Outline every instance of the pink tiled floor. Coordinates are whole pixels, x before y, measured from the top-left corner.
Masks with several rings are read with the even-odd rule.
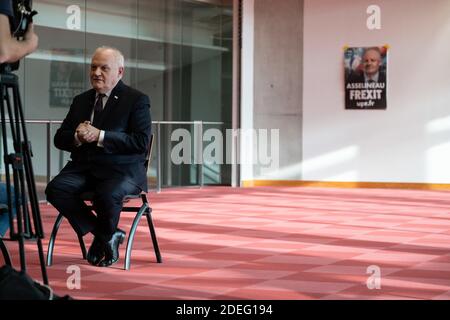
[[[154,220],[163,257],[163,264],[156,264],[144,219],[139,227],[132,256],[131,271],[122,271],[124,247],[119,263],[109,268],[92,267],[81,259],[76,237],[66,222],[62,225],[55,249],[54,266],[47,268],[51,284],[57,294],[67,294],[80,299],[450,299],[450,192],[362,189],[287,188],[259,188],[237,189],[221,187],[209,187],[202,189],[180,189],[164,190],[161,194],[150,193]],[[81,269],[81,290],[69,290],[66,285],[68,277],[67,268],[74,265]],[[27,244],[28,270],[35,278],[40,279],[35,244]],[[370,290],[366,282],[372,274],[367,272],[369,266],[378,266],[381,272],[381,288]],[[55,211],[51,206],[41,205],[45,230],[48,236],[55,218]],[[132,221],[132,216],[124,214],[119,225],[128,232]],[[14,243],[9,245],[12,252],[17,256]],[[46,251],[47,237],[44,241]]]

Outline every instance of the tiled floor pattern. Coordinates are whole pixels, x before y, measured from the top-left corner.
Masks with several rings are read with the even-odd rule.
[[[153,217],[163,257],[163,263],[157,265],[144,218],[139,226],[132,255],[131,271],[122,271],[124,247],[118,264],[108,268],[92,267],[82,260],[76,238],[67,222],[63,222],[55,248],[54,265],[48,268],[51,285],[57,294],[68,294],[79,299],[450,299],[450,192],[367,189],[291,188],[259,188],[237,189],[222,187],[208,187],[201,189],[175,189],[149,194],[153,209]],[[27,248],[28,270],[36,279],[40,279],[35,243],[28,243]],[[56,213],[53,208],[44,204],[41,209],[46,235],[44,252]],[[71,274],[66,272],[70,266],[79,266],[81,290],[68,290],[67,282]],[[128,231],[132,222],[131,214],[123,214],[120,227]],[[10,243],[10,251],[17,257],[16,244]],[[90,245],[91,239],[88,235],[86,242]]]

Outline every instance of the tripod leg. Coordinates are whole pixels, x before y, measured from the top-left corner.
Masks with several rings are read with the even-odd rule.
[[[12,263],[9,252],[6,246],[1,238],[0,239],[0,248],[4,258],[5,264],[12,266]]]
[[[44,283],[48,285],[48,279],[45,262],[45,259],[41,240],[44,236],[42,224],[38,202],[31,160],[30,156],[29,147],[26,142],[23,143],[24,157],[25,171],[26,179],[30,196],[30,201],[32,216],[33,214],[34,229],[36,233],[38,250],[38,253],[40,261],[41,271]]]
[[[20,184],[18,177],[22,168],[20,156],[20,144],[17,143],[17,139],[21,139],[16,135],[17,131],[15,124],[17,112],[13,113],[11,106],[10,96],[8,91],[11,87],[13,90],[13,101],[15,106],[18,98],[16,93],[17,81],[17,77],[12,76],[8,78],[8,83],[1,86],[1,92],[2,96],[1,103],[2,132],[4,147],[5,170],[7,186],[8,200],[8,204],[9,208],[12,208],[12,203],[10,185],[11,181],[9,167],[11,164],[13,171],[14,190],[17,221],[17,233],[15,233],[13,220],[11,215],[10,218],[11,238],[17,240],[19,245],[19,249],[21,270],[25,272],[26,270],[24,238],[22,209],[19,203],[19,197],[22,197],[21,187],[23,187],[23,183]],[[8,146],[6,126],[6,114],[4,101],[6,101],[6,105],[8,112],[10,121],[11,135],[16,153],[14,154],[9,154],[8,150]]]
[[[48,285],[49,284],[48,279],[45,263],[45,259],[43,251],[42,241],[39,237],[37,240],[38,252],[40,261],[41,271],[43,279],[44,284]]]
[[[17,131],[17,136],[20,136],[20,129],[22,130],[24,140],[22,142],[20,147],[22,148],[24,164],[24,168],[30,201],[31,211],[34,224],[34,228],[35,234],[31,235],[37,237],[37,243],[41,269],[43,280],[45,284],[48,284],[48,280],[42,243],[42,239],[44,236],[38,200],[31,158],[32,155],[31,150],[31,145],[28,138],[23,110],[21,103],[18,86],[14,86],[14,91],[16,106],[16,114],[19,119],[19,123],[21,127]],[[22,184],[23,180],[21,180]],[[30,230],[31,226],[29,226]]]
[[[37,240],[37,244],[43,280],[45,284],[48,284],[44,255],[42,245],[43,231],[31,159],[31,148],[28,139],[25,123],[24,114],[20,98],[17,75],[2,72],[0,75],[1,111],[2,137],[4,153],[8,200],[8,207],[12,208],[9,165],[12,167],[13,174],[16,215],[16,221],[15,223],[10,215],[10,232],[12,240],[18,241],[20,257],[21,271],[26,272],[25,251],[24,241],[29,240]],[[5,100],[9,117],[10,132],[14,147],[15,153],[9,154],[7,146],[6,115]],[[12,97],[13,105],[11,105],[11,101],[8,90],[12,90]],[[17,225],[17,232],[14,230]]]

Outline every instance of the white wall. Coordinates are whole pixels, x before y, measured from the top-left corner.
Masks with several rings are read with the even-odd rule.
[[[247,131],[241,138],[242,147],[241,160],[241,180],[274,179],[301,179],[301,171],[294,169],[301,159],[302,131],[302,116],[301,112],[302,96],[302,28],[303,0],[285,0],[281,1],[263,0],[244,1],[243,22],[242,79],[241,126],[244,130],[251,129],[259,130],[255,138]],[[267,132],[271,137],[266,146],[264,142]]]
[[[303,32],[287,32],[281,40],[279,35],[270,34],[268,39],[262,39],[257,36],[259,14],[254,0],[244,1],[243,10],[242,87],[241,118],[242,129],[259,128],[266,121],[259,121],[262,111],[269,119],[273,114],[265,112],[272,108],[287,119],[277,124],[280,128],[280,169],[266,177],[260,177],[254,166],[242,166],[241,180],[269,179],[286,180],[372,182],[450,183],[450,0],[304,0],[303,11],[299,18],[303,24]],[[388,105],[386,110],[345,110],[344,104],[343,63],[343,46],[375,46],[389,44],[388,79]],[[297,89],[304,94],[300,102],[298,92],[284,93],[277,106],[258,104],[258,94],[267,88],[257,88],[259,79],[269,79],[273,74],[259,57],[263,57],[274,48],[266,45],[261,46],[257,41],[276,44],[287,39],[297,40],[303,38],[303,49],[298,59],[291,59],[293,74],[300,63],[303,68],[303,84]],[[375,4],[381,7],[382,29],[369,31],[366,25],[368,6]],[[248,158],[257,156],[253,140],[242,141],[241,151]],[[286,57],[287,51],[292,52],[292,47],[278,46],[278,53],[271,62],[275,71],[279,61]],[[270,12],[283,25],[290,14],[280,14],[277,1]],[[292,100],[299,101],[295,114],[289,113],[292,108]],[[288,81],[290,74],[282,79],[276,79],[280,83]],[[265,70],[265,74],[257,74],[258,70]],[[295,132],[302,127],[300,135]],[[299,145],[302,152],[295,151]],[[292,11],[296,5],[292,1]]]
[[[409,182],[432,183],[450,183],[450,0],[338,0],[305,0],[304,15],[304,44],[303,161],[302,166],[303,180],[326,181]],[[386,44],[390,46],[388,66],[388,110],[344,110],[343,65],[343,46],[372,46]],[[366,28],[367,7],[372,4],[380,5],[382,15],[382,29],[374,32]]]
[[[254,13],[254,0],[247,0],[243,2],[242,39],[242,54],[241,89],[241,129],[253,129],[254,97]],[[253,157],[254,149],[252,136],[250,135],[247,139],[243,139],[240,143],[240,148],[239,152],[241,160],[245,156],[249,160],[244,163],[242,163],[240,172],[241,180],[249,180],[253,179],[253,166],[251,165]]]

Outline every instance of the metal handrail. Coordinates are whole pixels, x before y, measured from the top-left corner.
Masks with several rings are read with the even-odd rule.
[[[202,121],[152,121],[152,124],[196,124],[200,122],[204,124],[205,125],[220,125],[227,124],[224,122]],[[64,121],[62,120],[51,120],[43,119],[41,120],[36,119],[32,120],[25,120],[26,123],[37,124],[45,124],[49,123],[54,124],[60,124]],[[6,119],[6,122],[10,122],[10,119]]]
[[[199,133],[198,137],[200,145],[202,145],[201,140],[204,125],[225,125],[225,122],[199,121],[152,121],[152,125],[156,125],[156,129],[157,153],[156,157],[157,161],[156,165],[157,193],[161,192],[162,187],[161,144],[161,125],[192,125],[196,126]],[[64,120],[25,120],[25,124],[42,124],[46,125],[47,145],[46,155],[47,161],[47,171],[46,178],[47,184],[51,181],[51,148],[52,130],[51,126],[55,124],[61,124]],[[198,176],[199,186],[203,188],[204,182],[204,174],[203,161],[200,162],[198,169]],[[198,156],[202,158],[203,152],[198,150]],[[62,160],[63,151],[60,149],[60,160]],[[11,119],[5,119],[7,123]]]

